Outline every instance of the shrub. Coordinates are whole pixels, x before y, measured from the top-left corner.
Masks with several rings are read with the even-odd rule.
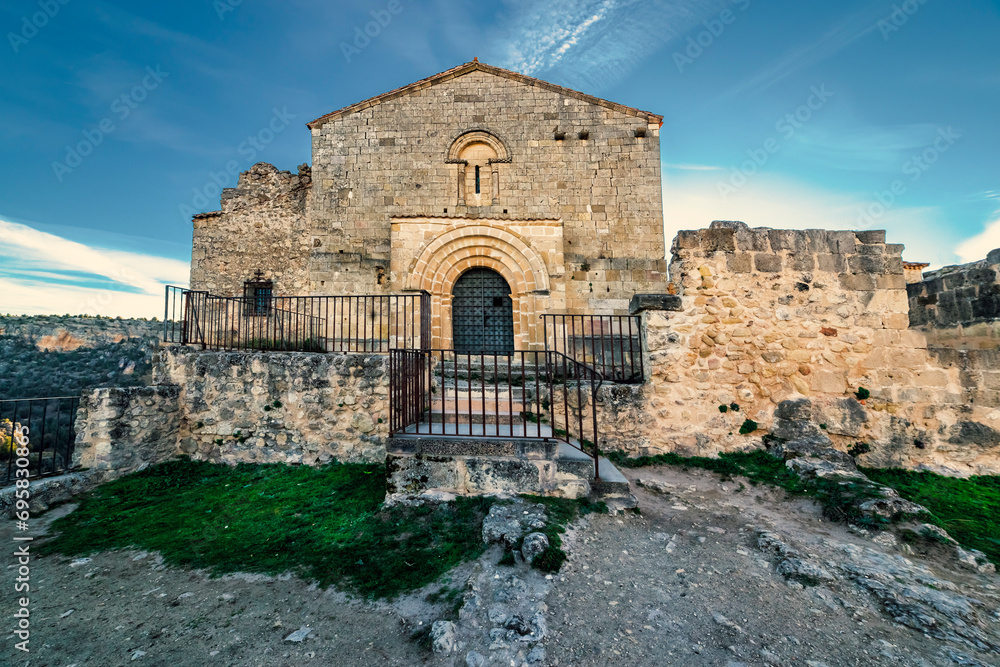
[[[757,430],[758,426],[757,422],[747,418],[740,427],[739,432],[742,435],[747,435]]]
[[[872,451],[871,445],[867,443],[863,442],[859,442],[854,445],[848,450],[849,455],[855,458],[868,453]]]

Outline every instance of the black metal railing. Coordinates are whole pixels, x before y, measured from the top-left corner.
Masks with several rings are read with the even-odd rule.
[[[430,346],[430,294],[422,291],[403,294],[345,296],[283,297],[279,296],[221,297],[206,292],[167,287],[164,332],[164,342],[200,346],[204,349],[225,350],[336,352],[387,352],[392,348],[411,349]]]
[[[0,483],[6,484],[15,481],[17,469],[26,469],[30,478],[62,473],[72,468],[72,457],[75,439],[75,420],[80,401],[79,397],[44,398],[0,400],[0,475]],[[18,456],[14,432],[20,427],[28,428],[28,455],[24,457]]]
[[[599,371],[607,380],[619,383],[640,384],[644,381],[645,370],[640,316],[615,315],[542,314],[546,348],[566,355]]]
[[[510,353],[469,353],[443,349],[390,350],[390,431],[392,435],[416,435],[527,439],[556,439],[567,443],[593,457],[596,475],[599,455],[599,436],[596,403],[598,390],[605,379],[600,373],[562,353],[551,351],[517,351]]]

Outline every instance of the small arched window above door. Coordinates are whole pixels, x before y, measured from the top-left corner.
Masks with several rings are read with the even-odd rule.
[[[447,162],[456,164],[456,187],[457,203],[461,206],[477,206],[496,205],[500,203],[501,194],[499,165],[511,161],[505,144],[495,136],[487,132],[478,130],[465,133],[454,141],[449,151]]]

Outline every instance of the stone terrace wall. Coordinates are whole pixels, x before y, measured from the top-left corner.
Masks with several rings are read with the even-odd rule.
[[[756,446],[774,423],[774,409],[783,400],[805,396],[812,400],[815,420],[843,450],[862,440],[875,446],[866,462],[877,465],[923,466],[960,473],[1000,472],[1000,412],[996,403],[972,404],[961,367],[943,362],[928,351],[925,334],[909,329],[907,296],[899,245],[886,244],[884,232],[798,231],[748,228],[742,223],[714,223],[711,229],[681,232],[674,242],[670,276],[681,292],[679,312],[647,311],[647,340],[651,358],[651,382],[641,387],[608,387],[600,405],[605,445],[636,453],[676,452],[708,455]],[[757,421],[761,429],[750,435],[738,434],[745,418]],[[852,395],[861,386],[872,395],[862,406]],[[718,406],[734,404],[741,410],[721,413]]]
[[[99,388],[82,397],[76,423],[77,434],[73,457],[73,465],[91,469],[95,480],[106,480],[136,471],[146,466],[169,459],[177,452],[177,439],[180,423],[179,388],[175,386],[155,386],[157,387]]]
[[[121,389],[98,389],[84,396],[78,415],[74,464],[93,470],[97,481],[105,481],[184,454],[196,459],[230,463],[250,462],[323,464],[335,459],[344,462],[383,462],[388,431],[388,356],[371,355],[331,355],[292,353],[203,353],[189,348],[167,347],[160,351],[153,378],[155,386]]]
[[[165,348],[154,371],[154,382],[179,386],[180,419],[177,436],[178,451],[193,458],[228,462],[278,462],[320,464],[334,459],[344,462],[384,462],[388,425],[388,355],[331,355],[295,353],[205,353],[183,348]]]
[[[242,296],[244,281],[252,278],[255,270],[262,270],[264,278],[273,280],[276,295],[300,295],[309,293],[307,264],[311,245],[310,229],[306,217],[307,200],[311,191],[311,171],[306,165],[300,166],[298,175],[279,171],[272,164],[259,163],[240,174],[238,187],[223,190],[221,211],[196,215],[193,220],[194,228],[190,285],[192,290],[203,290],[223,296]]]
[[[986,259],[963,265],[946,267],[937,271],[925,273],[922,281],[910,284],[908,288],[911,326],[918,327],[948,328],[980,322],[991,322],[1000,317],[1000,248],[989,253]]]

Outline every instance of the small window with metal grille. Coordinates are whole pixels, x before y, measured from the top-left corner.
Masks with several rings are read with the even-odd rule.
[[[273,284],[271,280],[264,280],[262,271],[258,270],[254,275],[254,279],[245,281],[244,286],[244,311],[246,316],[269,316],[272,308],[273,294]]]

